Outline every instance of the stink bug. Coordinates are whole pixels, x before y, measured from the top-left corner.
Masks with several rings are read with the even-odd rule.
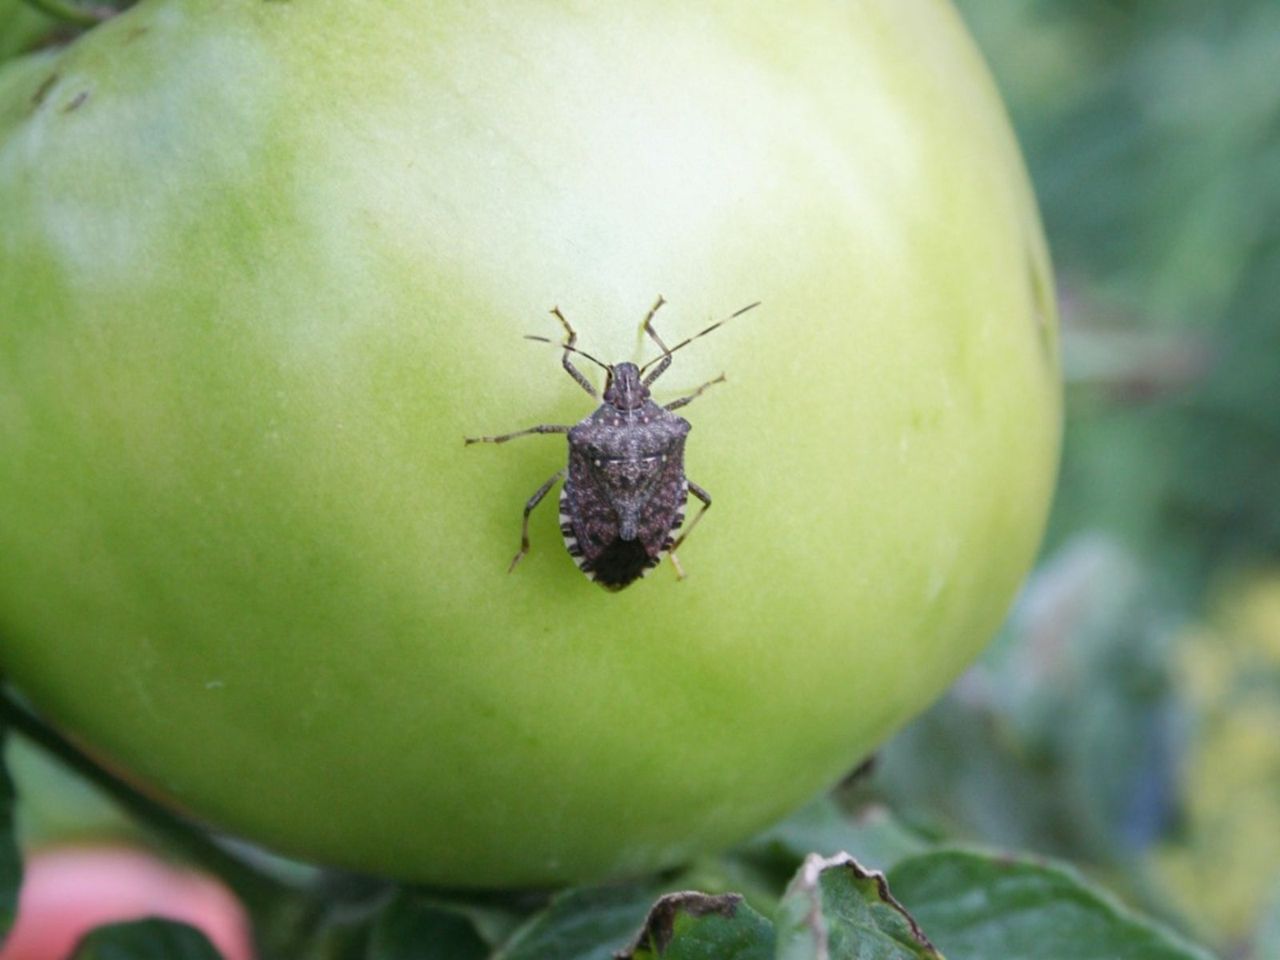
[[[465,438],[465,443],[503,443],[518,436],[555,433],[568,434],[569,463],[541,485],[524,506],[520,549],[510,563],[510,572],[529,551],[528,527],[530,514],[560,479],[565,481],[560,496],[560,525],[566,547],[580,569],[590,578],[610,590],[620,590],[657,565],[664,553],[669,553],[680,579],[684,574],[675,553],[711,504],[711,495],[684,475],[683,454],[690,423],[674,413],[726,378],[723,374],[664,406],[652,401],[649,388],[670,367],[673,353],[760,304],[754,302],[669,349],[653,327],[653,317],[665,302],[660,296],[644,319],[642,330],[663,352],[640,368],[633,363],[606,364],[575,347],[577,335],[557,306],[551,312],[565,328],[562,363],[565,370],[600,406],[576,425],[539,425],[504,435]],[[576,353],[605,370],[607,379],[602,396],[570,359]],[[676,536],[683,523],[685,505],[690,492],[703,504],[696,517]],[[534,340],[552,343],[547,337],[529,336]]]

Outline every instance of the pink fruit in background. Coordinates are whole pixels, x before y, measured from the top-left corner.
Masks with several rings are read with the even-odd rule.
[[[226,960],[252,960],[252,950],[247,918],[241,905],[221,883],[206,875],[176,867],[142,851],[117,847],[69,847],[41,850],[27,858],[16,924],[0,953],[0,960],[64,960],[85,932],[104,924],[155,916],[182,921],[202,930]]]

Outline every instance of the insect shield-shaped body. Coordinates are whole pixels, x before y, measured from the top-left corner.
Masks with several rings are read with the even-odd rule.
[[[681,526],[689,488],[683,469],[684,443],[691,426],[687,421],[653,402],[635,364],[625,363],[613,366],[600,408],[569,431],[569,473],[560,497],[560,520],[566,546],[583,572],[606,588],[621,589],[658,563],[662,555],[673,547],[673,533]]]
[[[551,310],[566,330],[562,365],[578,384],[601,403],[596,411],[574,426],[542,425],[499,436],[466,438],[466,444],[478,442],[502,443],[519,436],[543,433],[567,433],[569,449],[569,465],[549,478],[525,504],[520,549],[508,568],[512,570],[529,550],[528,523],[530,514],[559,480],[567,478],[560,497],[560,523],[566,546],[582,572],[611,591],[621,589],[657,565],[664,553],[669,553],[680,577],[684,575],[674,553],[711,504],[710,495],[684,475],[683,455],[690,424],[672,411],[691,402],[709,387],[725,379],[723,374],[687,395],[661,406],[651,399],[650,386],[669,368],[673,353],[721,325],[722,320],[669,349],[652,327],[653,317],[664,302],[660,297],[646,317],[642,328],[663,352],[643,368],[631,363],[608,365],[575,348],[576,334],[558,308]],[[603,398],[570,359],[575,353],[605,369],[607,376]],[[685,505],[690,492],[702,502],[702,509],[678,537],[674,536],[683,524]],[[759,304],[751,304],[726,319],[740,315]],[[528,338],[549,342],[545,337]]]

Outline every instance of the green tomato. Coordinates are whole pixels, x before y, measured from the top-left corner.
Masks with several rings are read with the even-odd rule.
[[[942,2],[632,4],[171,0],[142,3],[60,51],[7,66],[0,88],[0,667],[49,718],[138,785],[209,822],[298,856],[450,886],[545,884],[655,869],[740,839],[827,786],[945,688],[995,630],[1034,552],[1049,500],[1059,441],[1060,399],[1049,266],[1025,173],[993,86],[954,12]],[[607,593],[581,575],[561,544],[554,496],[532,517],[532,553],[509,575],[525,499],[567,460],[562,436],[464,448],[463,437],[583,418],[594,402],[561,371],[559,351],[521,335],[561,336],[553,304],[578,327],[580,347],[611,363],[654,356],[638,325],[660,292],[659,332],[672,343],[756,299],[764,304],[682,351],[655,389],[669,400],[724,371],[729,377],[691,405],[686,470],[716,503],[681,552],[686,581],[667,564],[623,592]]]

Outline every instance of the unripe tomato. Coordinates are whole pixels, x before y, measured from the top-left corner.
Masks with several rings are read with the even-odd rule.
[[[453,886],[541,884],[653,869],[742,838],[831,783],[952,680],[995,630],[1036,546],[1049,498],[1059,437],[1059,389],[1049,266],[1025,172],[993,86],[953,9],[936,0],[639,4],[146,0],[63,49],[6,65],[0,83],[0,667],[47,716],[136,783],[216,825],[316,860]],[[525,499],[567,461],[563,436],[464,448],[462,437],[580,420],[595,404],[561,369],[558,349],[521,335],[561,336],[554,305],[577,327],[580,347],[609,363],[655,356],[638,324],[659,293],[668,299],[656,327],[670,344],[757,299],[762,305],[681,351],[654,390],[668,401],[723,372],[729,377],[690,405],[686,471],[715,501],[681,553],[686,581],[666,565],[619,593],[605,592],[578,572],[560,539],[554,494],[532,517],[530,555],[509,575]]]

